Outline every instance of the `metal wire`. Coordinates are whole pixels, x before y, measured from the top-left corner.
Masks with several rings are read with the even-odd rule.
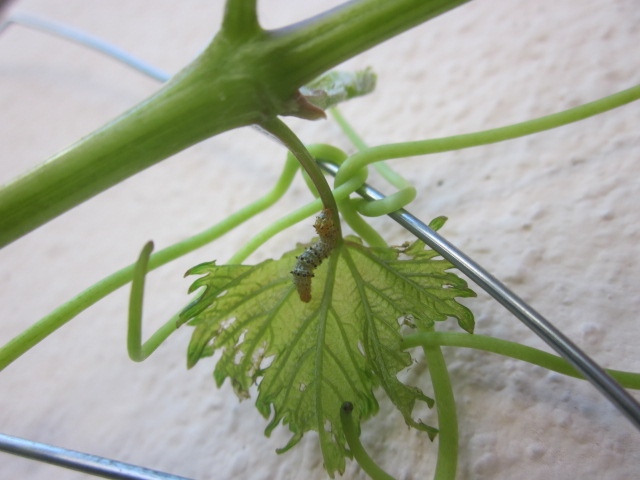
[[[4,21],[0,23],[0,33],[12,24],[17,24],[57,36],[66,40],[70,40],[83,46],[91,48],[132,68],[158,81],[163,82],[167,81],[171,77],[168,73],[151,65],[102,39],[63,24],[44,19],[25,13],[15,13]]]
[[[617,382],[611,377],[593,360],[540,314],[463,252],[406,210],[402,209],[388,215],[455,266],[508,310],[573,366],[589,381],[640,430],[640,404]],[[356,192],[365,199],[376,200],[386,198],[379,192],[366,184]],[[339,168],[332,164],[322,162],[321,166],[334,176]]]
[[[191,480],[187,478],[174,475],[93,455],[33,441],[3,434],[0,434],[0,450],[8,453],[78,471],[105,478],[120,480]]]

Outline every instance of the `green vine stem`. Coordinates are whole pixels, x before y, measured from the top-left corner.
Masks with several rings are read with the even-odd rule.
[[[351,415],[354,407],[351,402],[346,402],[341,406],[340,413],[340,418],[346,440],[350,450],[360,467],[374,480],[394,480],[394,478],[388,474],[375,463],[367,453],[359,439],[360,432]]]
[[[222,29],[199,57],[162,87],[159,92],[69,148],[56,155],[34,170],[16,179],[0,190],[0,248],[59,215],[123,180],[194,144],[228,130],[261,122],[276,115],[299,114],[298,88],[334,66],[387,39],[465,2],[461,0],[361,0],[350,2],[307,21],[274,31],[264,31],[255,24],[255,1],[232,0],[228,2]]]
[[[488,336],[455,332],[428,332],[413,334],[403,338],[403,348],[446,346],[472,348],[507,356],[520,360],[575,378],[584,379],[569,363],[562,358],[543,351],[516,343]],[[640,389],[640,373],[627,372],[618,370],[604,369],[609,374],[625,388]]]
[[[458,424],[455,400],[445,360],[438,345],[422,344],[426,362],[431,378],[434,391],[438,421],[438,454],[434,480],[455,480],[456,476],[458,455]],[[425,332],[420,335],[430,335],[434,332]]]

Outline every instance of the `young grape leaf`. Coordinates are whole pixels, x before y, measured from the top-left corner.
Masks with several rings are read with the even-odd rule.
[[[356,237],[347,237],[314,273],[311,302],[301,302],[289,273],[301,249],[287,253],[279,260],[268,260],[254,266],[202,264],[191,269],[188,274],[203,275],[191,286],[191,291],[204,287],[200,297],[182,313],[182,320],[195,327],[188,351],[188,366],[192,366],[200,359],[221,350],[222,354],[215,367],[214,377],[219,387],[228,377],[240,398],[247,398],[251,385],[258,385],[257,409],[270,421],[266,429],[267,436],[279,424],[287,425],[294,435],[280,453],[294,446],[308,430],[318,431],[326,469],[331,476],[337,471],[343,473],[348,452],[340,421],[340,407],[346,400],[354,404],[353,419],[358,423],[376,413],[378,405],[373,393],[374,387],[381,386],[400,411],[408,425],[427,431],[432,436],[436,430],[413,419],[412,413],[416,400],[433,404],[421,391],[398,380],[397,373],[411,364],[411,356],[400,348],[400,328],[407,323],[422,329],[453,316],[464,330],[472,332],[474,324],[472,313],[454,299],[475,295],[458,276],[446,271],[453,267],[447,261],[433,258],[439,255],[418,241],[403,248],[366,248]]]

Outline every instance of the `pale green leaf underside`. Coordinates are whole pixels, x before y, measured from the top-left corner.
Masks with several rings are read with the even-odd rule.
[[[347,400],[354,404],[354,420],[358,422],[373,415],[379,408],[372,389],[381,386],[403,415],[408,424],[432,433],[434,429],[413,420],[411,414],[416,401],[433,402],[416,388],[400,383],[397,373],[411,364],[410,355],[400,349],[400,327],[409,322],[424,330],[435,322],[454,316],[463,328],[473,331],[473,316],[468,309],[456,302],[455,298],[474,296],[463,280],[445,270],[453,268],[447,261],[433,259],[437,254],[418,242],[405,249],[372,249],[362,246],[358,239],[350,237],[314,272],[311,303],[301,303],[289,273],[300,250],[285,254],[280,260],[268,260],[255,266],[217,266],[213,263],[196,266],[188,273],[204,275],[194,283],[194,288],[206,287],[201,299],[183,313],[183,318],[196,327],[188,350],[188,363],[191,367],[201,358],[221,349],[222,355],[215,368],[214,376],[219,386],[228,377],[240,397],[247,397],[252,384],[258,384],[257,408],[266,417],[271,417],[266,434],[280,423],[287,424],[294,435],[283,451],[296,444],[306,431],[313,430],[319,433],[326,468],[330,475],[344,469],[347,452],[339,418],[341,405]]]

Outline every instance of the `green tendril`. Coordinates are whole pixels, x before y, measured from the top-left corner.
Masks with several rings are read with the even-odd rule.
[[[586,104],[560,112],[519,123],[503,127],[472,133],[428,140],[392,144],[369,148],[351,156],[343,163],[336,177],[335,186],[339,185],[352,176],[354,172],[371,164],[384,160],[423,155],[467,148],[509,140],[551,129],[582,120],[618,107],[636,100],[640,99],[640,84],[631,88]]]
[[[5,344],[0,350],[0,371],[56,330],[64,325],[80,313],[119,288],[130,282],[133,277],[134,265],[129,265],[104,278],[54,310]],[[256,201],[233,214],[214,226],[200,233],[157,252],[150,256],[148,270],[150,271],[160,267],[217,239],[275,204],[288,190],[299,167],[297,160],[286,161],[282,172],[274,187],[265,195]]]
[[[176,314],[159,329],[142,345],[142,318],[145,278],[148,271],[149,260],[154,246],[151,241],[144,246],[134,267],[131,289],[129,307],[127,346],[128,353],[131,360],[138,362],[142,362],[156,350],[166,339],[172,333],[177,329],[177,321],[180,314]]]
[[[356,148],[360,151],[368,149],[369,147],[355,130],[351,124],[346,119],[339,109],[340,108],[334,107],[329,110],[331,114],[346,135]],[[382,177],[392,185],[399,189],[400,189],[410,186],[410,184],[407,180],[394,170],[385,161],[381,161],[373,164],[374,167]]]
[[[475,334],[471,335],[466,333],[452,332],[428,332],[426,333],[419,333],[407,336],[403,340],[403,348],[442,346],[472,348],[506,356],[533,364],[555,372],[576,378],[584,379],[583,375],[562,358],[543,351],[516,343],[492,337]],[[625,388],[640,390],[640,374],[636,373],[609,369],[604,370]]]
[[[434,391],[438,421],[438,454],[434,480],[455,480],[456,476],[458,453],[458,424],[455,399],[445,360],[438,345],[421,345],[425,354],[425,359],[431,378]],[[430,335],[433,330],[428,333],[422,335]]]
[[[359,428],[352,419],[352,412],[354,407],[351,402],[346,402],[341,406],[340,413],[340,418],[342,426],[348,446],[355,459],[363,470],[374,480],[394,480],[394,477],[391,476],[378,466],[367,453],[360,441],[359,436],[360,435]]]
[[[344,214],[349,219],[348,224],[372,246],[386,246],[386,242],[362,219],[357,216],[358,214],[370,217],[379,217],[399,210],[416,199],[416,189],[404,178],[387,165],[383,160],[373,164],[380,174],[392,185],[399,190],[381,200],[367,200],[358,198],[345,201],[340,205]],[[345,134],[358,150],[364,150],[369,147],[337,108],[331,108],[331,114]],[[342,165],[345,160],[340,160],[337,164]]]
[[[342,163],[348,156],[344,151],[334,146],[326,144],[313,144],[305,146],[316,161],[323,161],[338,165]],[[302,170],[303,177],[311,193],[317,198],[318,194],[317,189],[306,172]],[[288,157],[294,158],[289,151]]]
[[[384,160],[422,155],[466,148],[503,141],[539,132],[575,122],[620,106],[640,98],[640,85],[634,87],[598,100],[564,111],[508,126],[474,133],[421,141],[399,143],[369,148],[337,109],[332,109],[331,113],[349,138],[361,151],[340,162],[340,167],[334,183],[336,187],[353,178],[356,172],[366,171],[366,167],[371,164],[378,165]],[[380,235],[361,218],[359,214],[370,216],[384,215],[400,209],[415,198],[415,189],[403,178],[387,167],[380,167],[384,177],[400,190],[384,199],[370,202],[359,199],[355,200],[347,199],[339,202],[340,210],[348,224],[368,243],[373,246],[382,246],[387,245]],[[364,183],[367,175],[361,173]]]

